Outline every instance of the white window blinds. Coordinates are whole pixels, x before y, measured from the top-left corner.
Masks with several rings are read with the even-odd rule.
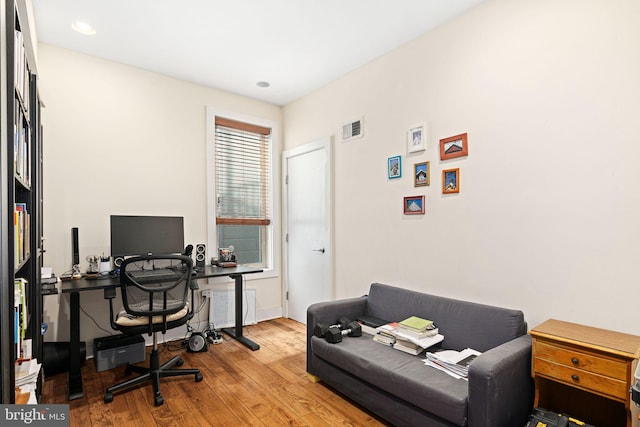
[[[271,129],[219,117],[215,118],[215,175],[217,199],[216,223],[220,225],[270,225],[271,214],[269,197],[271,182],[270,171],[271,157]]]

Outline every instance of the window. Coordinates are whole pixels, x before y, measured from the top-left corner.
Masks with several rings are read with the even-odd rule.
[[[234,246],[237,259],[240,264],[249,264],[269,268],[269,256],[272,216],[272,133],[270,128],[216,116],[214,132],[214,164],[216,245],[219,249]]]

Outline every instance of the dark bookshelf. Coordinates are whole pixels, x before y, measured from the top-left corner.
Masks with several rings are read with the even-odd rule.
[[[40,123],[41,107],[38,94],[35,58],[30,33],[27,10],[24,0],[0,0],[2,26],[5,32],[5,43],[1,45],[0,65],[4,70],[2,83],[0,87],[3,93],[0,111],[2,118],[0,125],[1,139],[0,164],[0,214],[2,221],[0,228],[1,245],[0,250],[0,361],[1,374],[0,389],[0,404],[15,403],[15,367],[21,356],[22,338],[31,340],[31,355],[42,364],[42,336],[40,330],[42,319],[42,299],[40,287],[40,272],[42,261],[42,131]],[[38,375],[36,395],[39,401],[42,388],[42,375]],[[15,291],[23,287],[25,296],[16,295]]]

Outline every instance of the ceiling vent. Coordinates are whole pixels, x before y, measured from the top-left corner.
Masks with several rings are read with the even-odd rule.
[[[342,126],[342,140],[347,141],[352,139],[361,138],[363,135],[363,120],[361,117],[359,120],[348,123]]]

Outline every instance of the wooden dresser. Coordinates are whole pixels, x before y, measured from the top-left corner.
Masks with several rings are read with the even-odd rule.
[[[536,384],[534,406],[568,414],[599,427],[631,427],[637,425],[637,408],[630,398],[630,389],[640,354],[640,336],[632,335],[551,319],[528,331],[532,337],[532,375]]]

